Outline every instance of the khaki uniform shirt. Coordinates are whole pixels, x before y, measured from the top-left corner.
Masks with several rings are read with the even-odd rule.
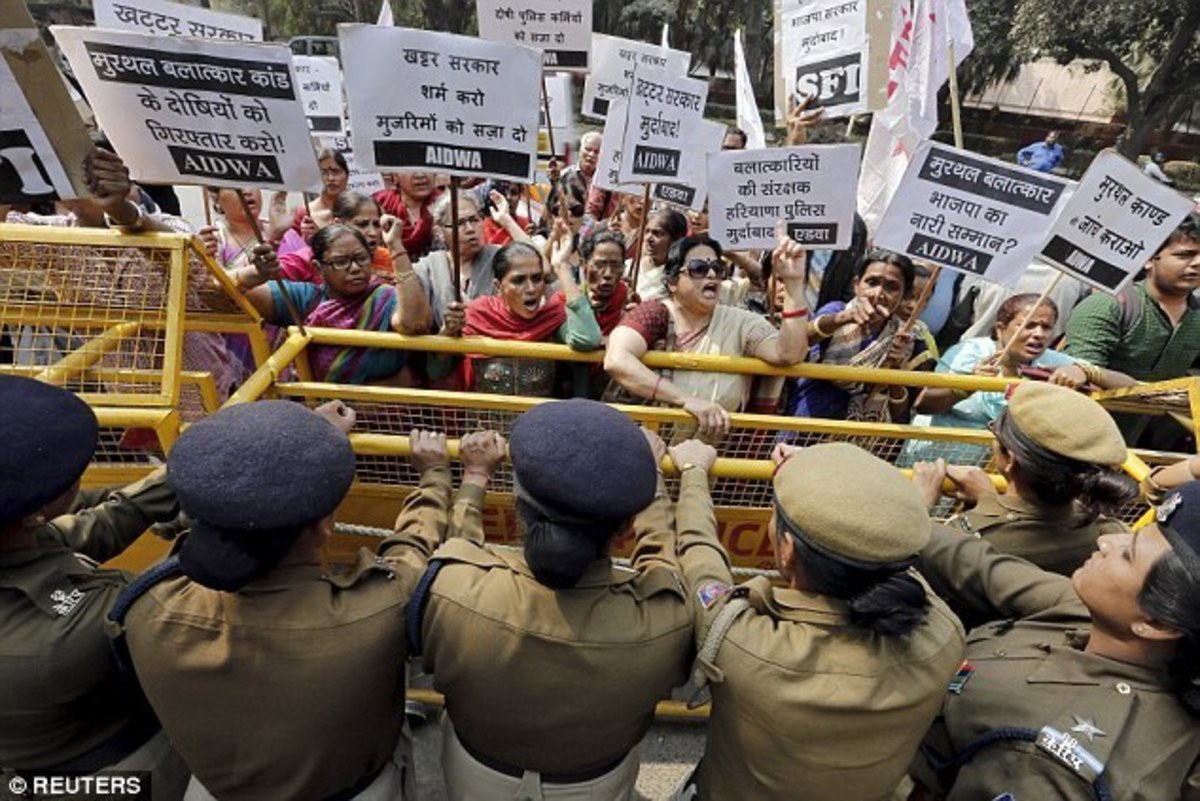
[[[615,567],[607,557],[594,562],[574,588],[555,590],[538,583],[520,553],[484,546],[481,512],[484,493],[471,485],[461,489],[451,517],[464,538],[453,540],[435,554],[446,561],[431,590],[423,625],[425,670],[434,673],[435,687],[445,694],[448,712],[461,739],[475,750],[512,767],[544,773],[579,773],[615,763],[640,741],[652,722],[656,702],[684,681],[692,653],[691,622],[675,560],[674,519],[661,477],[655,501],[637,517],[632,569]]]
[[[104,632],[104,619],[129,577],[121,571],[100,569],[95,565],[122,552],[153,523],[171,519],[178,513],[175,498],[160,472],[121,490],[87,490],[78,495],[70,513],[48,522],[37,531],[35,548],[0,553],[0,766],[31,770],[68,761],[104,743],[136,722],[145,722],[149,712],[135,682],[121,675]]]
[[[280,566],[233,594],[210,590],[182,576],[159,583],[133,605],[126,622],[126,640],[142,686],[176,748],[205,788],[221,800],[313,801],[341,791],[380,767],[392,753],[402,733],[405,675],[404,611],[429,556],[445,533],[451,481],[447,467],[428,469],[398,517],[394,534],[381,543],[377,556],[362,548],[351,571],[334,574],[317,565]]]
[[[928,618],[906,637],[883,637],[849,624],[845,607],[839,600],[807,591],[772,588],[765,578],[755,578],[735,591],[728,557],[720,545],[704,472],[690,469],[683,474],[677,511],[680,555],[690,599],[695,608],[697,643],[702,644],[715,617],[734,594],[747,593],[752,606],[734,620],[708,673],[713,694],[707,748],[697,776],[701,800],[712,801],[731,799],[829,801],[873,801],[891,797],[938,708],[947,684],[962,661],[964,635],[957,620],[931,592]]]
[[[983,495],[974,509],[952,519],[947,525],[983,537],[998,551],[1022,557],[1045,570],[1069,577],[1095,550],[1097,538],[1103,534],[1127,532],[1127,527],[1119,521],[1102,517],[1080,527],[1080,513],[1072,506],[1054,508],[1031,503],[1015,495]]]
[[[974,669],[958,694],[948,693],[941,713],[925,743],[943,759],[999,727],[1022,727],[1038,732],[1039,743],[1008,741],[986,747],[958,771],[956,781],[940,781],[924,757],[914,764],[914,776],[954,801],[976,801],[1010,797],[1018,801],[1049,799],[1092,801],[1093,760],[1101,766],[1114,798],[1123,801],[1195,801],[1200,798],[1200,726],[1183,710],[1160,672],[1083,652],[1090,630],[1090,615],[1066,578],[1048,573],[1018,558],[996,552],[983,541],[938,528],[922,557],[922,568],[957,589],[955,600],[975,609],[992,608],[992,616],[1014,619],[973,630],[968,637],[967,657]]]

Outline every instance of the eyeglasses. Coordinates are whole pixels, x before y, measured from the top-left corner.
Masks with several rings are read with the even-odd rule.
[[[711,272],[715,273],[715,277],[719,280],[724,280],[728,274],[728,268],[726,264],[720,260],[716,259],[709,261],[698,259],[688,261],[684,266],[684,269],[690,278],[697,280],[704,278]]]
[[[461,229],[470,227],[482,223],[482,218],[478,214],[465,217],[460,217],[458,221],[458,227]],[[449,228],[452,226],[450,221],[445,221],[441,223],[442,227]]]
[[[365,269],[371,265],[372,261],[371,253],[363,252],[353,256],[332,258],[322,261],[321,264],[335,271],[339,272],[348,270],[352,265],[356,265],[361,268]]]
[[[622,260],[594,259],[589,262],[589,266],[601,272],[615,272],[619,273],[623,271],[624,263]]]

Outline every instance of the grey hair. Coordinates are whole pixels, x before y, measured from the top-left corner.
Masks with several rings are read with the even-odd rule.
[[[602,140],[602,134],[598,131],[590,131],[583,134],[580,139],[580,148],[584,147],[591,140]]]
[[[451,220],[451,206],[452,194],[448,191],[439,196],[431,207],[430,212],[436,224],[449,227]],[[480,204],[472,194],[459,192],[459,199],[460,215],[464,201],[470,203],[477,213],[480,208]]]

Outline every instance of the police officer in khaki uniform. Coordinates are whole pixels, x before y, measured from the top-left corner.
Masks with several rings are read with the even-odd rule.
[[[413,431],[413,465],[420,473],[420,487],[407,499],[392,534],[372,553],[363,548],[351,570],[336,573],[323,563],[321,548],[333,530],[333,513],[354,479],[355,457],[345,433],[353,422],[353,412],[338,402],[323,407],[321,416],[289,401],[265,401],[227,408],[191,426],[177,441],[168,459],[168,480],[194,525],[181,544],[174,572],[130,589],[114,616],[126,615],[124,640],[146,694],[194,775],[186,799],[281,801],[412,799],[413,771],[410,741],[402,730],[405,689],[404,612],[428,557],[444,535],[451,482],[444,436]]]
[[[859,448],[844,443],[778,451],[783,460],[774,477],[775,513],[768,528],[786,587],[774,587],[765,577],[734,585],[728,557],[719,542],[707,479],[716,451],[693,439],[670,449],[672,458],[681,471],[680,497],[676,509],[680,560],[696,619],[697,669],[711,684],[712,708],[705,756],[679,797],[715,801],[735,800],[874,801],[891,798],[938,708],[947,683],[961,662],[964,642],[960,623],[910,567],[929,538],[930,522],[920,496],[902,472]]]
[[[135,681],[121,673],[104,634],[104,618],[131,577],[121,571],[100,569],[96,564],[120,554],[152,524],[173,519],[179,509],[160,472],[123,489],[79,491],[79,481],[96,448],[99,430],[93,410],[70,392],[26,378],[0,377],[0,439],[5,444],[0,450],[0,738],[1,798],[15,777],[9,771],[44,774],[95,773],[104,769],[151,770],[154,799],[179,799],[187,780],[187,770],[167,741]]]
[[[1006,408],[993,425],[995,465],[1008,481],[1005,494],[997,494],[988,476],[978,467],[946,466],[941,461],[921,467],[919,483],[931,507],[940,497],[944,477],[957,484],[956,496],[976,504],[973,509],[952,519],[947,525],[985,538],[999,551],[1017,555],[1049,571],[1068,576],[1088,558],[1101,534],[1128,532],[1126,525],[1110,517],[1120,506],[1137,498],[1137,484],[1119,469],[1127,457],[1126,446],[1115,422],[1099,404],[1073,390],[1036,381],[1019,384]]]
[[[921,570],[949,589],[952,600],[1003,621],[975,629],[968,637],[967,660],[945,697],[943,712],[927,737],[912,772],[927,792],[912,797],[953,801],[1091,801],[1195,801],[1200,798],[1200,547],[1200,482],[1191,482],[1168,494],[1154,523],[1136,532],[1102,536],[1094,553],[1069,579],[1044,571],[1019,558],[998,552],[985,541],[948,528],[937,528],[922,555]]]
[[[462,535],[438,550],[431,563],[432,580],[423,622],[424,666],[446,698],[443,763],[451,801],[526,799],[631,799],[639,763],[637,746],[653,720],[655,703],[684,681],[691,654],[691,623],[676,564],[673,519],[653,448],[632,420],[606,405],[584,400],[545,403],[523,414],[512,427],[511,448],[516,510],[525,534],[523,554],[484,545],[481,512],[488,475],[466,472],[454,507],[452,525]],[[636,534],[631,568],[615,567],[607,554],[613,539],[632,527]]]

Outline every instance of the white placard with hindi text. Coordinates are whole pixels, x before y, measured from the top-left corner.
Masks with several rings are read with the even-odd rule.
[[[643,187],[638,184],[622,184],[619,179],[620,167],[623,158],[622,147],[622,140],[628,108],[627,100],[617,98],[607,104],[607,116],[603,131],[601,148],[593,181],[593,185],[603,190],[625,193],[640,193]]]
[[[639,67],[635,71],[628,107],[619,177],[622,183],[688,183],[693,179],[689,171],[703,167],[699,160],[684,159],[685,152],[692,144],[692,138],[703,119],[708,87],[705,81],[673,75],[664,70],[652,67]]]
[[[98,28],[135,31],[151,34],[240,41],[263,41],[263,24],[257,18],[221,12],[166,0],[93,0],[95,24]]]
[[[1117,293],[1137,275],[1149,259],[1193,208],[1193,201],[1150,177],[1135,165],[1114,151],[1105,151],[1097,156],[1081,179],[1074,194],[1053,226],[1039,254],[1043,260],[1079,280],[1111,293]]]
[[[1017,281],[1037,252],[1051,226],[1072,193],[1072,182],[973,153],[926,141],[918,148],[881,222],[875,237],[875,245],[1010,287]]]
[[[371,195],[386,188],[384,181],[380,173],[362,169],[361,165],[357,164],[354,155],[352,137],[348,135],[333,135],[316,138],[318,149],[328,148],[338,151],[346,159],[349,170],[348,189]]]
[[[91,103],[99,123],[129,167],[133,179],[150,183],[199,183],[235,187],[259,187],[318,192],[322,183],[292,71],[291,53],[285,45],[169,37],[86,28],[54,26],[52,31]]]
[[[827,118],[841,117],[867,110],[867,68],[868,56],[867,17],[867,0],[806,0],[797,7],[781,14],[781,37],[782,69],[786,96],[813,95],[812,107],[825,107]]]
[[[296,83],[312,135],[341,133],[344,129],[341,73],[337,58],[321,56],[293,56],[293,67]]]
[[[592,52],[592,70],[585,83],[582,100],[581,115],[595,119],[606,119],[608,103],[615,99],[628,99],[635,66],[662,68],[672,75],[685,76],[690,64],[690,53],[636,41],[594,33]]]
[[[691,177],[687,183],[655,183],[650,196],[655,200],[695,211],[703,211],[708,196],[707,181],[707,158],[710,153],[719,152],[726,132],[726,125],[703,119],[690,133],[691,143],[684,149],[684,159],[693,162],[687,166],[686,171]]]
[[[398,169],[424,169],[459,176],[495,177],[529,183],[535,175],[541,83],[541,54],[532,48],[456,35],[403,28],[362,25],[340,25],[339,34],[351,123],[359,160],[365,167],[382,171]],[[394,63],[403,79],[398,81],[396,72],[379,66]]]
[[[776,222],[782,220],[790,237],[806,249],[847,249],[851,241],[855,208],[856,180],[862,149],[856,144],[800,146],[748,151],[722,151],[708,156],[709,214],[709,235],[729,250],[770,249],[776,245]]]
[[[548,71],[587,72],[590,64],[592,35],[592,0],[477,0],[477,5],[480,39],[532,46],[542,51],[544,68]]]

